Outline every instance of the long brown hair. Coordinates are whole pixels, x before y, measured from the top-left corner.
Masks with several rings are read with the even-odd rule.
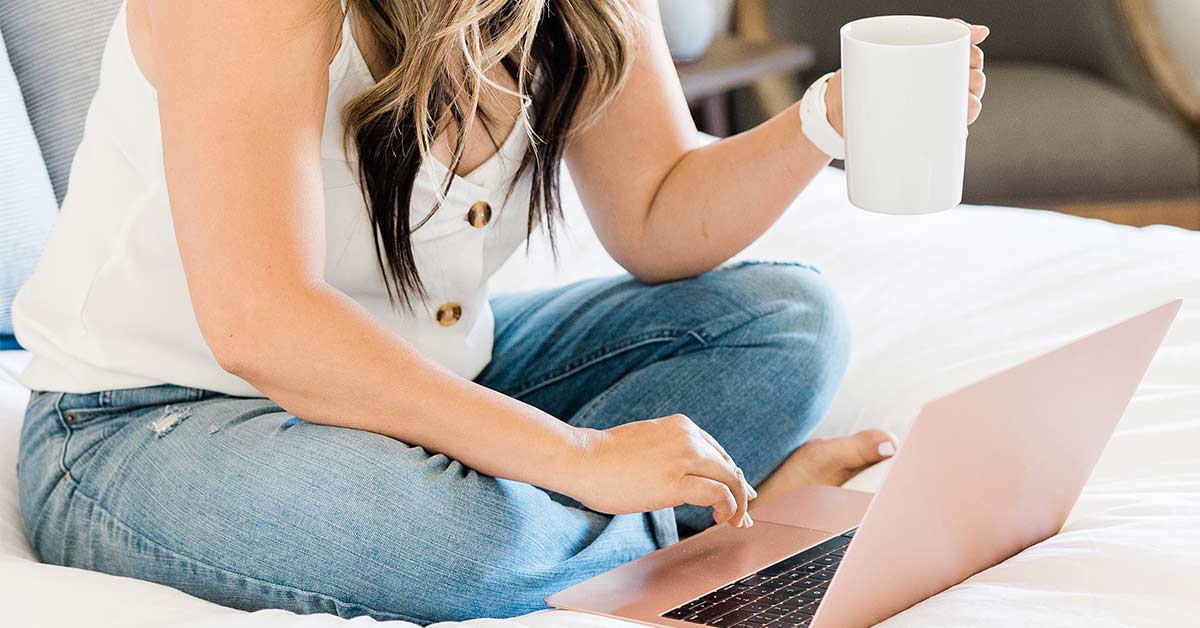
[[[489,80],[486,71],[500,66],[516,85],[516,94],[523,104],[520,123],[528,123],[531,139],[513,184],[529,172],[532,190],[526,230],[543,223],[553,239],[553,222],[561,217],[559,169],[566,140],[605,107],[623,86],[633,56],[635,15],[627,0],[348,0],[346,10],[356,13],[388,71],[375,86],[352,102],[344,112],[347,145],[357,149],[359,174],[374,229],[377,258],[391,299],[410,306],[413,296],[426,296],[414,259],[411,234],[437,211],[436,205],[415,225],[409,220],[413,183],[440,129],[454,129],[453,154],[441,192],[448,192],[463,155],[467,131],[478,121],[491,136],[489,121],[479,105],[484,87],[511,92]]]

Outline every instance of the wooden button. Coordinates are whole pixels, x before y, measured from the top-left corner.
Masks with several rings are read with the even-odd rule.
[[[75,425],[78,419],[77,415],[73,412],[68,412],[64,414],[64,420],[66,424],[71,425]]]
[[[436,313],[436,320],[442,326],[447,327],[455,324],[462,318],[462,306],[455,302],[448,302],[439,307]]]
[[[492,210],[490,204],[484,201],[480,201],[471,205],[466,217],[468,223],[477,228],[481,228],[485,226],[490,222],[492,215]]]

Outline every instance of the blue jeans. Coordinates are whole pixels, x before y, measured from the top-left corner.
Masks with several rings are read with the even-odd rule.
[[[265,398],[235,398],[205,390],[160,386],[85,394],[37,392],[30,402],[22,435],[19,471],[22,514],[30,539],[43,561],[159,582],[220,604],[241,609],[275,608],[423,622],[514,615],[543,608],[545,596],[675,541],[678,527],[697,530],[711,523],[710,512],[695,507],[615,517],[592,512],[565,498],[526,484],[481,475],[452,459],[377,434],[304,422]],[[497,296],[494,361],[476,380],[576,425],[596,428],[683,412],[721,442],[754,484],[761,483],[804,439],[823,414],[847,365],[848,330],[834,294],[814,270],[797,264],[751,263],[721,269],[693,279],[649,287],[625,278],[590,280],[556,290]]]

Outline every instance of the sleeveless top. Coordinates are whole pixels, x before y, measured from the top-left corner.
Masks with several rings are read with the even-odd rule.
[[[168,203],[156,93],[136,64],[128,39],[125,8],[123,4],[105,45],[98,91],[93,99],[60,215],[35,272],[18,294],[13,309],[17,338],[34,355],[21,380],[30,389],[78,393],[169,384],[205,389],[240,396],[265,396],[253,386],[221,369],[202,337],[189,297]],[[519,122],[494,156],[468,175],[456,177],[435,215],[412,234],[415,260],[429,296],[408,309],[390,304],[374,248],[375,231],[367,213],[354,157],[343,148],[342,108],[374,83],[346,20],[341,45],[329,67],[329,91],[321,151],[326,219],[326,281],[362,305],[388,329],[409,341],[418,351],[465,378],[474,378],[491,359],[494,323],[486,289],[490,277],[525,240],[530,191],[527,175],[510,188],[528,143],[527,124]],[[432,157],[421,166],[412,191],[411,224],[416,225],[438,203],[437,188],[449,171]]]

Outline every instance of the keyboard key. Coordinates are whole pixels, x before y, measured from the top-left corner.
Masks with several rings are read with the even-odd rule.
[[[807,590],[801,595],[806,598],[815,599],[822,598],[826,591],[826,587],[818,587],[818,588]]]
[[[708,623],[713,619],[717,618],[734,610],[742,604],[739,602],[726,601],[711,606],[699,611],[698,615],[693,616],[696,623]]]
[[[827,584],[825,580],[820,579],[816,578],[807,578],[803,580],[798,582],[797,581],[797,586],[804,589],[808,589],[820,586],[823,586]]]
[[[707,625],[719,628],[732,626],[753,616],[754,613],[738,609],[725,614],[709,621],[705,622]]]
[[[788,613],[788,609],[778,606],[773,606],[761,611],[760,614],[767,617],[777,618],[782,617]]]
[[[855,528],[841,535],[841,537],[846,538],[853,538],[856,533],[858,529],[859,528]]]
[[[846,551],[845,549],[840,549],[830,553],[834,556],[842,557],[845,555]]]
[[[689,609],[678,608],[661,615],[664,617],[674,619],[682,620],[695,613]]]
[[[750,587],[762,584],[770,580],[770,577],[757,574],[753,574],[738,581],[737,583],[746,587]]]
[[[780,603],[792,598],[800,592],[798,590],[791,594],[786,594],[784,590],[780,590],[763,597],[759,600],[762,602],[772,606]]]
[[[800,620],[788,618],[784,618],[771,623],[772,624],[767,624],[765,628],[798,628],[802,626],[807,626],[811,622],[803,622]]]
[[[827,581],[833,578],[834,572],[834,568],[828,568],[812,574],[811,575],[812,578],[820,579],[826,581]]]

